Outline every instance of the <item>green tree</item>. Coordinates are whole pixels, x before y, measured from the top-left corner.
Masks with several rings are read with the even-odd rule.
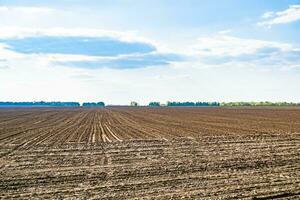
[[[130,106],[138,106],[138,103],[134,101],[131,101],[130,104]]]
[[[156,107],[154,106],[159,107],[160,106],[160,102],[151,102],[150,101],[149,106],[153,106]]]

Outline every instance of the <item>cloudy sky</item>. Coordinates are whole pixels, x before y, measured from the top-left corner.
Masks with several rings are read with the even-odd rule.
[[[266,101],[289,101],[300,102],[300,0],[283,0],[279,1],[269,0],[177,0],[93,0],[89,1],[79,0],[0,0],[0,101],[104,101],[108,104],[127,104],[133,100],[143,104],[153,101]]]

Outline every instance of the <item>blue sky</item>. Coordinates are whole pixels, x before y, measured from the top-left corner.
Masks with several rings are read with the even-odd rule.
[[[170,0],[151,1],[139,0],[100,0],[96,1],[70,0],[48,1],[0,0],[0,101],[97,101],[101,100],[113,104],[127,104],[132,100],[145,104],[151,101],[245,101],[291,101],[300,102],[300,20],[300,0],[291,0],[272,1],[248,0],[242,1],[226,0],[180,0],[175,2]]]

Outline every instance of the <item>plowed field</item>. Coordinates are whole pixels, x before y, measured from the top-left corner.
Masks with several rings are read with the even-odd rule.
[[[300,199],[300,108],[189,108],[107,107],[105,108],[0,108],[0,198],[9,199],[172,199]]]

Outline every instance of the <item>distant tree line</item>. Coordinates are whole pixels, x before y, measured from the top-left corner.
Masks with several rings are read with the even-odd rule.
[[[105,105],[105,103],[103,102],[96,102],[98,103],[92,102],[86,102],[81,105],[84,107],[104,107]]]
[[[148,106],[153,107],[167,106],[182,107],[186,106],[195,107],[208,106],[212,107],[225,106],[233,107],[234,106],[300,106],[300,103],[286,102],[271,102],[267,101],[259,102],[221,102],[223,103],[215,102],[172,102],[168,101],[166,104],[162,104],[159,102],[155,101],[149,103]],[[33,102],[0,102],[0,107],[55,107],[77,107],[81,106],[80,103],[76,102],[50,102],[40,101],[37,101]],[[84,102],[81,107],[104,107],[106,103],[102,102]],[[137,102],[133,101],[129,104],[132,106],[136,106],[140,105]]]
[[[220,106],[220,103],[218,102],[171,102],[169,101],[165,104],[160,104],[160,102],[151,102],[147,105],[152,106],[163,106],[161,105],[166,106],[193,106],[191,107],[196,106]]]
[[[168,100],[167,105],[168,106],[220,106],[220,103],[218,102],[169,102]]]
[[[80,106],[80,103],[76,102],[50,102],[40,101],[38,102],[0,102],[0,106],[7,106],[18,107],[16,106],[23,107],[33,107],[37,106],[44,107],[50,107],[48,106],[55,107],[64,107],[68,106],[72,107],[76,107]]]
[[[0,102],[0,106],[5,107],[3,106],[10,107],[77,107],[81,106],[79,102],[51,102],[40,101],[36,102]],[[86,102],[81,105],[84,107],[100,107],[105,106],[105,103],[103,102]]]
[[[221,103],[221,106],[300,106],[300,103],[286,102],[273,102],[266,101],[262,102],[225,102]]]
[[[159,102],[151,102],[147,105],[151,107],[166,106],[179,106],[177,107],[186,106],[192,106],[190,107],[199,106],[197,107],[206,106],[216,107],[221,106],[300,106],[300,103],[286,102],[271,102],[267,101],[261,102],[225,102],[221,103],[217,102],[172,102],[168,101],[166,104],[162,104]]]

